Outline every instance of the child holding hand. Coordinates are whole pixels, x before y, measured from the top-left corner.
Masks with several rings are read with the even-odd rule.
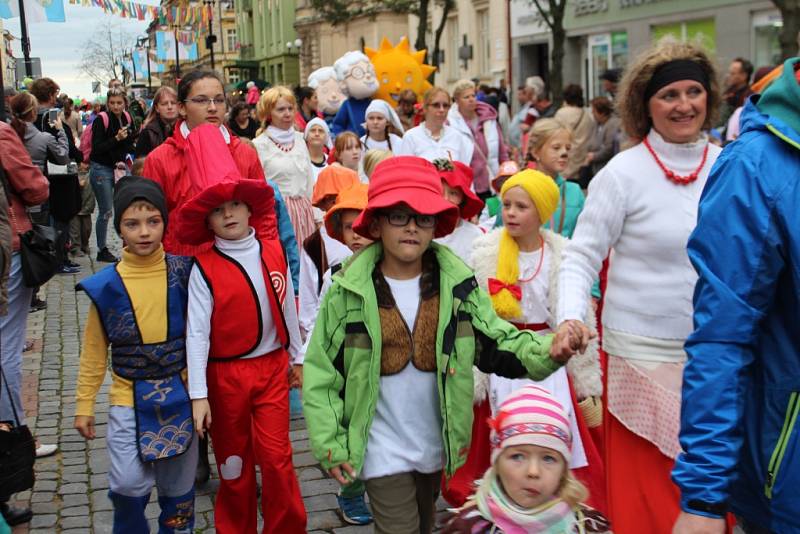
[[[491,455],[492,466],[486,472],[475,494],[446,523],[442,534],[549,534],[600,533],[610,532],[609,524],[602,515],[581,503],[589,496],[587,490],[571,473],[569,467],[572,437],[567,415],[562,406],[547,390],[535,385],[528,385],[514,391],[501,405],[495,417],[490,421],[492,450]]]
[[[518,329],[497,317],[487,294],[480,290],[469,268],[449,249],[431,241],[452,232],[459,217],[458,207],[443,198],[441,179],[434,165],[416,156],[398,156],[378,164],[369,183],[367,207],[353,223],[353,231],[375,241],[345,263],[322,302],[304,362],[303,403],[313,453],[326,471],[344,486],[356,479],[365,481],[377,533],[410,534],[431,533],[442,470],[450,477],[465,460],[469,449],[472,421],[472,366],[507,376],[541,379],[556,371],[575,351],[589,343],[569,330],[554,339]]]

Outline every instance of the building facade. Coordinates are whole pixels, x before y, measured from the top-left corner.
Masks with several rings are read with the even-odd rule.
[[[300,81],[299,64],[300,42],[294,28],[295,0],[236,0],[235,15],[240,54],[239,61],[234,64],[231,71],[236,70],[241,81],[258,78],[275,85],[295,85]]]
[[[602,89],[598,76],[607,68],[623,68],[641,50],[669,33],[680,39],[700,40],[715,56],[723,77],[731,60],[737,57],[749,58],[756,67],[776,64],[780,58],[778,37],[782,18],[772,3],[766,0],[578,0],[568,2],[564,23],[567,34],[563,72],[564,83],[580,83],[587,98],[602,95]],[[547,80],[551,40],[548,28],[542,22],[534,7],[525,0],[511,0],[512,84],[519,85],[529,76],[538,75]]]
[[[297,0],[294,26],[299,40],[297,52],[299,61],[299,75],[304,85],[310,73],[323,66],[332,66],[335,61],[347,52],[353,50],[362,50],[366,47],[378,48],[383,37],[387,38],[393,43],[397,43],[404,36],[409,35],[409,19],[407,15],[382,11],[374,16],[362,16],[335,26],[325,20],[321,14],[312,8],[309,0]]]

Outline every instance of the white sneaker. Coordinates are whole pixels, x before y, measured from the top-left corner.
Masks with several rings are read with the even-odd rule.
[[[58,451],[58,446],[53,444],[40,444],[36,449],[36,457],[39,458],[50,456],[54,454]]]

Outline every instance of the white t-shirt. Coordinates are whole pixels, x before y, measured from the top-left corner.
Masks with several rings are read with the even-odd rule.
[[[373,421],[369,432],[364,463],[360,478],[366,480],[413,471],[424,473],[433,473],[443,468],[442,422],[441,418],[436,373],[419,371],[410,361],[400,373],[380,377],[379,396]],[[409,329],[413,330],[420,302],[419,276],[408,280],[397,280],[386,278],[399,311]]]
[[[407,131],[402,138],[402,145],[398,150],[394,150],[394,155],[411,155],[421,157],[429,161],[442,158],[459,161],[469,166],[471,162],[474,148],[473,143],[454,128],[447,125],[443,126],[440,139],[436,140],[431,136],[424,122],[422,124]]]

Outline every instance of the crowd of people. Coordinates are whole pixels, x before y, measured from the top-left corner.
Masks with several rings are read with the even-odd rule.
[[[791,169],[800,170],[800,77],[797,58],[756,72],[746,59],[733,60],[722,89],[715,60],[699,46],[666,39],[641,52],[625,69],[601,73],[605,94],[586,102],[580,85],[567,84],[555,105],[542,78],[530,77],[513,95],[468,79],[418,95],[403,91],[395,105],[376,98],[367,104],[359,131],[341,131],[310,87],[249,89],[245,99],[231,103],[218,73],[198,69],[156,92],[148,111],[114,79],[103,104],[82,115],[49,77],[34,81],[28,91],[6,96],[11,123],[0,123],[2,268],[1,333],[0,433],[24,422],[21,390],[27,314],[47,307],[27,280],[23,250],[35,225],[54,227],[58,274],[82,276],[79,259],[95,248],[94,260],[112,264],[77,283],[91,301],[81,348],[74,427],[86,439],[96,438],[95,403],[110,364],[112,376],[107,437],[115,533],[147,533],[146,504],[157,487],[160,533],[193,531],[195,488],[209,479],[209,437],[219,477],[214,526],[219,533],[256,532],[260,501],[264,533],[302,533],[308,525],[289,440],[290,389],[300,389],[311,450],[323,469],[342,486],[336,498],[344,521],[388,534],[589,532],[702,534],[730,532],[736,522],[748,534],[798,531],[800,376],[796,223],[798,191]],[[0,494],[2,517],[11,526],[29,521],[32,514]],[[443,523],[435,525],[435,502],[442,495],[452,508]],[[125,245],[115,252],[108,239],[109,221]],[[37,444],[36,457],[56,454],[58,446]]]

